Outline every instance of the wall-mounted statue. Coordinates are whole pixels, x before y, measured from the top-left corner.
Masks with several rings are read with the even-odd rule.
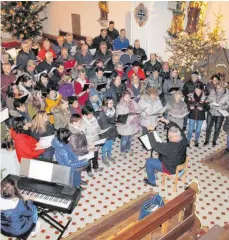
[[[181,32],[184,30],[184,24],[185,12],[186,2],[184,1],[172,1],[174,2],[170,2],[170,5],[169,3],[168,8],[172,10],[173,14],[173,17],[170,29],[168,29],[168,34],[173,37],[175,37]]]
[[[207,4],[203,1],[192,1],[189,3],[188,14],[188,20],[187,24],[186,29],[185,31],[190,34],[196,32],[198,24],[200,23],[200,21],[204,14]]]
[[[108,2],[106,1],[99,1],[100,15],[100,20],[108,20],[108,12],[109,14]]]

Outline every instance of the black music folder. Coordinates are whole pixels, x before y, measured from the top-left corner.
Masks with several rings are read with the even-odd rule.
[[[168,92],[178,91],[180,88],[178,87],[174,87],[170,88]]]
[[[126,124],[127,120],[129,114],[121,114],[123,115],[118,115],[118,116],[115,122],[121,124]]]
[[[83,91],[85,91],[89,88],[90,84],[86,83],[85,85],[84,83]]]
[[[96,88],[97,91],[101,91],[101,89],[106,88],[107,83],[102,83],[104,84],[98,84]]]

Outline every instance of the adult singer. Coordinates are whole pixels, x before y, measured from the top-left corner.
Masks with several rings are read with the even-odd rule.
[[[159,158],[151,158],[147,159],[146,164],[147,178],[144,179],[144,182],[152,186],[156,186],[155,174],[155,170],[169,174],[175,174],[177,166],[182,164],[185,162],[186,158],[187,141],[186,137],[184,133],[177,124],[162,117],[162,118],[158,119],[166,124],[167,132],[167,142],[160,143],[156,141],[154,134],[152,132],[148,134],[150,143],[153,150],[159,153]],[[148,128],[151,132],[153,129]]]

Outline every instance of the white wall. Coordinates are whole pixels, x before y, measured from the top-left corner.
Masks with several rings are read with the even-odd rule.
[[[98,21],[100,15],[100,11],[98,5],[98,1],[92,1],[86,2],[81,1],[77,2],[61,1],[59,2],[55,1],[50,3],[45,11],[45,15],[49,18],[44,21],[44,32],[52,34],[57,35],[60,29],[64,31],[72,32],[72,25],[71,14],[80,14],[81,18],[81,35],[86,36],[90,36],[94,37],[99,35],[101,27]],[[129,35],[128,27],[129,23],[127,17],[129,13],[131,5],[131,2],[124,1],[122,2],[115,2],[113,1],[108,3],[110,13],[108,15],[108,20],[111,20],[115,21],[115,27],[119,30],[127,27],[127,32]]]

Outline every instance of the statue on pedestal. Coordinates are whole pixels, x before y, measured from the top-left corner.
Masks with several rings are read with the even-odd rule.
[[[106,1],[99,1],[100,15],[100,20],[108,20],[108,15],[109,11],[108,6],[108,2]]]

